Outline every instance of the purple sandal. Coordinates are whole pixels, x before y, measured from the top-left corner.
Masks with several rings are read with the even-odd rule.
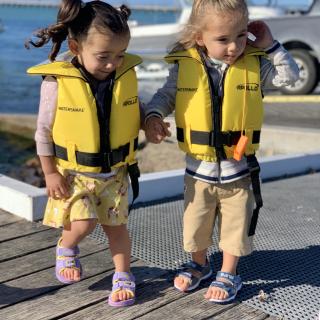
[[[62,239],[61,237],[58,241],[56,249],[56,265],[55,269],[56,277],[59,281],[65,284],[69,284],[74,283],[79,281],[70,280],[66,279],[61,273],[67,268],[73,268],[80,271],[80,278],[82,273],[82,269],[79,258],[78,259],[79,250],[78,246],[77,246],[73,248],[64,248],[60,246],[60,244]]]
[[[135,278],[132,273],[124,272],[115,272],[113,276],[112,282],[113,286],[112,285],[112,290],[108,298],[108,303],[110,306],[117,307],[123,307],[132,305],[135,301]],[[115,301],[114,302],[111,298],[113,294],[121,290],[125,290],[131,293],[131,298],[127,300]]]

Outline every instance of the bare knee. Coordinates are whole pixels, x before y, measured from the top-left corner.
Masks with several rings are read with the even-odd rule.
[[[107,236],[110,242],[111,241],[117,241],[126,237],[129,237],[128,231],[126,225],[112,226],[110,226],[102,225],[102,227]]]
[[[75,221],[71,223],[71,231],[77,231],[77,233],[83,235],[87,235],[91,233],[95,228],[97,223],[97,219],[88,219],[86,220],[81,220]]]

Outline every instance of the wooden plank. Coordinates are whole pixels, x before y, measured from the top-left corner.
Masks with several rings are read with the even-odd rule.
[[[57,229],[49,229],[44,232],[42,232],[22,237],[6,242],[0,243],[0,262],[2,262],[15,258],[22,256],[48,248],[55,246],[58,238],[60,236],[61,230]]]
[[[233,308],[221,314],[216,316],[211,319],[224,320],[236,319],[247,320],[262,320],[267,319],[269,320],[269,315],[261,310],[255,309],[245,304],[239,304]]]
[[[199,320],[204,319],[208,319],[211,317],[215,319],[215,316],[232,308],[237,304],[235,303],[227,304],[227,305],[211,303],[204,298],[207,288],[204,288],[188,294],[182,298],[146,314],[143,316],[139,317],[139,320],[144,320],[165,319],[176,320],[195,319]]]
[[[65,285],[56,280],[54,268],[51,268],[14,280],[0,284],[0,309],[16,303],[53,291],[63,287]],[[87,256],[82,259],[83,275],[83,279],[85,279],[107,271],[113,269],[113,262],[108,250],[105,252],[99,252],[89,256]],[[0,317],[0,319],[6,319],[6,317]]]
[[[20,278],[20,277],[34,273],[51,267],[55,265],[55,246],[50,248],[46,249],[33,253],[14,259],[0,263],[0,283]],[[99,244],[95,241],[87,237],[79,244],[80,250],[80,256],[83,257],[89,254],[103,250],[106,250],[108,246],[105,244]]]
[[[83,320],[94,320],[105,319],[106,313],[111,318],[113,315],[115,319],[135,319],[145,314],[183,297],[185,295],[172,288],[172,281],[167,281],[167,271],[155,268],[150,268],[154,277],[150,279],[142,278],[142,283],[137,285],[136,294],[136,303],[128,308],[115,308],[111,307],[104,301],[87,307],[76,312],[59,319],[68,320],[74,319]],[[136,271],[134,267],[132,271]]]
[[[0,209],[0,227],[4,225],[6,225],[17,221],[22,220],[22,218],[9,213],[5,211]]]
[[[6,225],[1,227],[0,238],[0,242],[7,241],[23,236],[28,235],[39,232],[44,231],[49,229],[49,227],[45,226],[40,222],[29,222],[25,220],[21,220],[14,223]]]
[[[198,296],[201,300],[206,289],[201,290],[190,294],[178,292],[172,285],[172,280],[168,281],[168,276],[167,272],[165,274],[146,281],[138,286],[136,293],[137,299],[135,304],[129,308],[114,308],[107,305],[105,301],[88,307],[77,312],[68,315],[59,319],[68,320],[101,320],[106,318],[106,314],[112,319],[112,315],[116,319],[144,319],[145,317],[148,319],[173,319],[177,307],[177,313],[181,312],[178,306],[181,303],[188,304],[191,302],[182,302],[186,299],[190,300],[190,296]],[[208,315],[208,308],[211,308],[211,314],[214,308],[214,315],[227,307],[206,303],[205,307],[202,303],[199,307],[200,310],[202,308],[206,318]],[[181,319],[202,319],[198,317],[199,313],[195,311],[196,317],[192,314],[186,315],[182,315]],[[191,309],[198,308],[198,306],[196,306]]]
[[[46,295],[36,296],[32,299],[27,300],[0,310],[0,319],[13,320],[21,320],[30,319],[34,320],[45,319],[45,320],[62,318],[61,316],[66,315],[98,302],[105,301],[110,292],[113,269],[86,279],[72,285],[62,287],[57,285],[55,290]],[[157,268],[153,268],[147,267],[142,261],[137,261],[132,264],[132,269],[136,277],[137,284],[141,283],[142,279],[149,279],[158,276],[156,272],[164,274],[164,270]],[[96,268],[95,272],[98,273],[99,263],[94,261],[90,263]],[[19,287],[26,288],[25,283]],[[103,319],[106,320],[106,313],[104,313]],[[41,287],[45,283],[41,281]],[[36,275],[34,280],[30,279],[35,283]],[[0,301],[3,301],[1,296]],[[51,281],[51,284],[55,282]],[[1,284],[0,287],[2,293]]]

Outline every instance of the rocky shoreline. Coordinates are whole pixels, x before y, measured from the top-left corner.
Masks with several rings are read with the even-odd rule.
[[[24,147],[10,135],[0,132],[1,149],[3,149],[3,140],[6,140],[6,151],[2,150],[0,151],[6,155],[5,159],[0,157],[0,174],[4,174],[17,180],[22,181],[37,187],[45,187],[45,182],[39,159],[36,155],[35,145],[33,141],[28,139],[30,144],[27,148]],[[149,144],[145,140],[139,143],[139,149],[137,153],[137,157],[141,173],[146,173],[183,168],[184,164],[184,158],[182,153],[178,149],[174,142],[173,142],[168,139],[163,142],[161,146]]]
[[[20,115],[0,114],[0,173],[38,187],[44,187],[45,183],[39,159],[36,155],[35,143],[33,139],[36,122],[36,115]],[[184,154],[179,150],[174,136],[165,140],[161,145],[150,144],[146,140],[143,132],[141,132],[139,138],[139,143],[137,157],[141,173],[147,173],[168,170],[179,169],[184,167]]]

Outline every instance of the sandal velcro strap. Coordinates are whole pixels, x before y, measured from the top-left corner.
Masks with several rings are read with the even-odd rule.
[[[229,283],[233,286],[239,290],[238,288],[241,287],[242,283],[241,279],[239,275],[235,275],[231,274],[232,273],[218,271],[216,276],[216,280],[218,280],[220,278],[224,279],[225,282]]]
[[[73,248],[69,248],[57,247],[57,256],[61,256],[70,257],[75,256],[79,254],[79,250],[78,246],[77,246]]]
[[[77,261],[78,260],[72,259],[64,259],[64,266],[68,268],[76,267]]]
[[[185,277],[189,283],[190,284],[192,283],[192,279],[193,275],[191,273],[187,272],[179,272],[177,276]]]
[[[60,238],[57,245],[56,250],[56,256],[72,257],[78,255],[80,251],[78,246],[76,246],[72,248],[65,248],[60,245],[62,238]]]
[[[211,281],[213,282],[209,285],[212,287],[218,287],[222,289],[228,293],[229,293],[230,289],[233,290],[234,288],[234,284],[226,282],[219,281],[215,280],[216,281]]]
[[[121,280],[117,281],[113,283],[113,287],[112,288],[116,290],[117,289],[123,289],[134,290],[136,286],[135,283],[135,282],[125,280],[125,281],[124,281]]]
[[[202,272],[204,267],[197,263],[193,261],[190,261],[182,265],[181,271],[185,271],[190,270],[188,269],[195,270],[201,272]]]
[[[81,270],[80,269],[80,260],[74,257],[62,257],[62,259],[57,260],[59,265],[61,269],[69,268],[73,268]]]
[[[236,276],[230,273],[226,272],[218,271],[217,274],[217,276],[215,277],[220,278],[227,279],[231,281],[232,282],[236,281],[235,280],[235,278]]]

